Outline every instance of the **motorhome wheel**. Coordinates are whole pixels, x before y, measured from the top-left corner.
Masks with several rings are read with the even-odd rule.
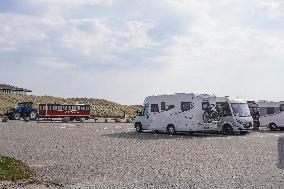
[[[232,135],[233,133],[233,129],[231,125],[227,124],[223,126],[223,131],[225,135]]]
[[[176,132],[174,125],[169,125],[167,128],[167,132],[170,134],[175,134]]]
[[[275,123],[271,123],[269,126],[269,127],[271,131],[275,131],[277,128],[276,124]]]

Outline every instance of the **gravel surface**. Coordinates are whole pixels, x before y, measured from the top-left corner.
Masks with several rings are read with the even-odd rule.
[[[139,134],[134,131],[132,124],[116,123],[44,123],[13,121],[6,123],[0,123],[0,154],[15,157],[27,163],[37,171],[37,178],[42,181],[55,184],[59,188],[81,189],[94,188],[266,188],[284,188],[284,132],[276,132],[264,131],[254,132],[244,136],[226,136],[219,134],[204,134],[192,135],[180,134],[172,136],[165,134],[157,134],[150,132]]]

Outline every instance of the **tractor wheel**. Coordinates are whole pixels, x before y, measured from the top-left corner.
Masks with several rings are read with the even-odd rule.
[[[13,119],[16,120],[20,120],[20,113],[14,113],[13,115]]]
[[[34,111],[31,112],[29,118],[30,116],[30,120],[36,120],[37,118],[37,113]]]

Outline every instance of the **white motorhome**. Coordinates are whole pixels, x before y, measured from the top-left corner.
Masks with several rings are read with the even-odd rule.
[[[252,129],[253,123],[253,119],[250,113],[250,111],[246,101],[242,99],[229,97],[217,97],[216,102],[216,109],[220,109],[222,110],[221,115],[222,113],[222,120],[218,125],[218,130],[220,130],[224,132],[230,134],[234,134],[232,133],[236,132],[244,134],[249,130]]]
[[[134,122],[136,131],[141,132],[144,130],[150,130],[158,132],[167,132],[173,134],[176,132],[185,132],[208,131],[217,131],[217,122],[213,121],[209,123],[204,123],[203,116],[205,111],[211,104],[215,105],[216,101],[216,97],[214,96],[203,94],[195,94],[191,93],[187,94],[183,93],[176,93],[178,94],[168,95],[150,96],[146,98],[144,102],[144,106],[137,116]]]
[[[276,129],[284,130],[284,101],[277,102],[261,100],[262,101],[257,101],[256,104],[258,108],[259,114],[259,125],[262,126],[266,126],[272,130],[278,130]]]

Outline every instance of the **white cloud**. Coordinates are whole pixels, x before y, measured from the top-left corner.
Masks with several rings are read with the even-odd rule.
[[[33,43],[38,43],[45,40],[47,37],[44,30],[43,32],[40,28],[35,26],[35,25],[38,21],[38,19],[34,18],[34,17],[17,14],[1,13],[0,16],[0,51],[16,51],[20,49],[20,48],[24,49],[25,48],[32,47]]]
[[[59,61],[59,60],[55,58],[51,58],[49,57],[47,58],[41,58],[35,61],[33,64],[38,67],[48,69],[53,69],[63,71],[72,70],[78,68],[77,65],[75,65],[71,63]]]
[[[264,0],[259,4],[261,4],[269,17],[273,19],[277,19],[281,17],[283,17],[284,13],[284,3],[283,1],[275,0]]]
[[[93,5],[108,6],[112,5],[114,0],[28,0],[30,3],[39,4],[46,6],[62,6],[63,8],[67,6],[69,7],[72,6],[86,6]]]
[[[119,30],[113,30],[107,27],[103,20],[95,19],[70,20],[71,23],[75,23],[75,25],[86,22],[88,22],[89,26],[93,26],[91,32],[87,32],[82,30],[76,26],[69,30],[64,33],[62,40],[64,46],[78,51],[87,56],[96,54],[100,53],[103,55],[106,53],[112,54],[110,53],[124,52],[128,50],[148,48],[146,47],[150,46],[155,45],[155,42],[149,37],[148,32],[150,29],[154,27],[153,23],[134,21],[128,21],[125,27]]]

